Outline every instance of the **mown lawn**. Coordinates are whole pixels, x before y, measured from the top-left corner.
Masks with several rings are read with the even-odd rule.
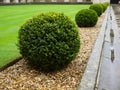
[[[76,13],[80,10],[84,8],[88,8],[90,6],[88,5],[68,5],[52,4],[42,4],[38,5],[39,4],[35,5],[21,5],[5,6],[0,6],[0,67],[1,67],[15,59],[19,57],[20,57],[19,51],[16,44],[17,44],[18,31],[21,25],[28,19],[37,14],[45,12],[49,12],[53,11],[58,12],[62,12],[66,14],[68,16],[73,20],[74,20],[74,17]]]

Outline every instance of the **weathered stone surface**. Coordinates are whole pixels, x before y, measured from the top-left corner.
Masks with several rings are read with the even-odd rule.
[[[120,11],[120,6],[113,6],[113,9],[111,7],[111,11],[112,19],[108,22],[111,22],[111,29],[113,30],[114,34],[114,41],[112,42],[108,42],[104,44],[104,46],[101,58],[102,61],[101,62],[102,65],[101,66],[100,74],[99,79],[98,90],[120,90],[120,84],[119,86],[120,80],[120,69],[119,71],[120,65],[120,47],[119,49],[120,45],[120,29],[117,27],[116,16],[118,21],[119,16],[118,18],[118,14],[117,12]],[[113,61],[111,57],[112,53],[111,50],[115,50],[114,51],[114,59]],[[107,35],[111,34],[110,33],[109,31]],[[117,13],[117,16],[114,15],[116,15]],[[114,9],[114,11],[112,10]],[[112,49],[111,48],[112,46]]]

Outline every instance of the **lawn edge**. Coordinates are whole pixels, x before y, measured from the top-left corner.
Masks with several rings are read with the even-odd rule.
[[[4,70],[13,65],[22,59],[22,57],[19,57],[17,58],[5,65],[0,68],[0,72]]]

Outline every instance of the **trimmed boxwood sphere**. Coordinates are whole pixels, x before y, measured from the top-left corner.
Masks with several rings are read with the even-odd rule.
[[[78,26],[79,27],[91,27],[95,26],[98,20],[98,16],[96,12],[94,10],[88,9],[85,9],[81,10],[76,14],[75,19],[76,23]]]
[[[102,3],[101,6],[103,7],[103,11],[104,13],[106,9],[106,5]]]
[[[102,8],[101,4],[94,4],[90,5],[89,9],[95,10],[97,12],[98,16],[102,16],[101,15],[103,12],[103,6]]]
[[[78,32],[78,30],[74,22],[69,19],[71,18],[69,18],[62,13],[58,13],[50,12],[48,13],[43,13],[36,16],[29,20],[24,24],[21,27],[19,31],[19,42],[18,47],[19,45],[20,52],[25,60],[27,61],[30,66],[36,69],[41,70],[46,72],[59,70],[67,66],[71,61],[75,59],[76,56],[79,51],[80,45],[80,38]]]
[[[109,4],[110,3],[107,2],[103,3],[105,7],[106,10],[107,8]]]

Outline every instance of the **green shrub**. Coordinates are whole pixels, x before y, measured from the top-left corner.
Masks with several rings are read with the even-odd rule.
[[[109,4],[106,2],[101,4],[103,8],[103,12],[106,10]]]
[[[103,2],[101,5],[103,9],[103,12],[105,12],[106,8],[106,6]]]
[[[76,23],[78,26],[79,27],[91,27],[96,25],[98,19],[98,15],[97,14],[94,10],[88,9],[84,9],[80,11],[76,14],[75,19]]]
[[[106,8],[106,10],[109,4],[108,2],[105,2],[104,5]]]
[[[103,9],[101,5],[102,4],[92,4],[92,6],[91,4],[89,8],[96,11],[99,17],[103,12]]]
[[[109,4],[108,2],[104,2],[104,5],[105,3],[107,7]]]
[[[50,12],[48,13],[43,13],[34,17],[26,22],[26,23],[22,25],[19,31],[19,41],[18,45],[20,50],[20,52],[25,60],[27,61],[30,66],[36,69],[41,70],[46,72],[59,70],[67,66],[71,61],[75,59],[76,56],[79,51],[80,45],[80,40],[77,27],[76,26],[74,22],[69,19],[71,18],[69,18],[62,13],[58,13]]]

